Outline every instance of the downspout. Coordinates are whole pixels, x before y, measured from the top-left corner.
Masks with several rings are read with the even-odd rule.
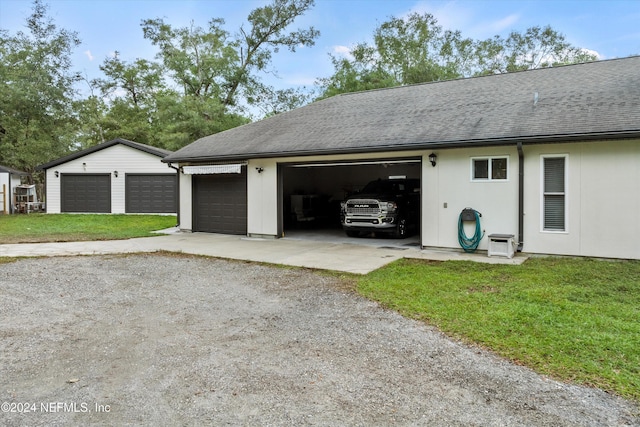
[[[517,252],[522,252],[524,242],[523,239],[524,217],[524,155],[523,151],[522,142],[518,141],[517,145],[519,164],[519,179],[518,202],[518,239]]]
[[[176,191],[177,189],[177,222],[176,226],[179,227],[180,225],[180,193],[180,168],[178,167],[173,167],[171,163],[167,163],[168,167],[169,167],[177,171],[176,176],[177,180],[176,184],[177,186]]]

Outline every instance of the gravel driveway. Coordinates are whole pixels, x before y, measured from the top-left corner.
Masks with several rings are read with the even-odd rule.
[[[485,351],[452,341],[428,326],[404,318],[354,294],[339,279],[300,269],[288,269],[199,257],[160,255],[132,255],[26,259],[0,266],[0,396],[2,425],[315,425],[560,426],[569,425],[594,426],[639,425],[638,406],[600,391],[558,383],[506,362]]]

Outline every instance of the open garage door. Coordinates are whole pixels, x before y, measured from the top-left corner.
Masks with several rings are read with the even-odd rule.
[[[111,178],[110,174],[65,174],[61,174],[61,212],[68,213],[111,213]]]
[[[126,174],[126,185],[125,211],[128,213],[177,213],[177,174]]]
[[[391,179],[421,179],[422,171],[421,157],[415,158],[401,158],[367,159],[343,161],[288,164],[281,165],[281,213],[282,228],[286,236],[301,235],[309,236],[315,232],[320,237],[344,236],[340,220],[340,203],[361,190],[371,181]],[[420,239],[413,229],[414,239]]]
[[[240,173],[197,174],[193,176],[193,231],[209,232],[214,233],[247,235],[247,192],[246,167],[242,166]]]

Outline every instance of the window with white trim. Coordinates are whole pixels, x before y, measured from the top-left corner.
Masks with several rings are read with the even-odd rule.
[[[471,158],[471,177],[472,181],[503,181],[508,179],[508,156],[503,156],[499,157],[485,157]]]
[[[567,155],[559,156],[542,156],[542,229],[545,231],[566,231],[566,173],[566,165]]]

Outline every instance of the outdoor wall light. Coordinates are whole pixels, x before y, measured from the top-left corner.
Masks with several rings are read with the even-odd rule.
[[[436,162],[437,156],[435,153],[431,153],[429,156],[429,160],[431,163],[434,168],[436,166]]]
[[[118,172],[116,169],[113,173],[114,177],[118,178],[116,177],[118,177]]]
[[[59,176],[59,171],[54,171],[54,174],[57,179]]]
[[[265,170],[261,167],[256,167],[256,170],[259,172],[257,173],[261,173]]]
[[[86,163],[82,163],[83,169],[84,170],[86,171],[87,164]]]

